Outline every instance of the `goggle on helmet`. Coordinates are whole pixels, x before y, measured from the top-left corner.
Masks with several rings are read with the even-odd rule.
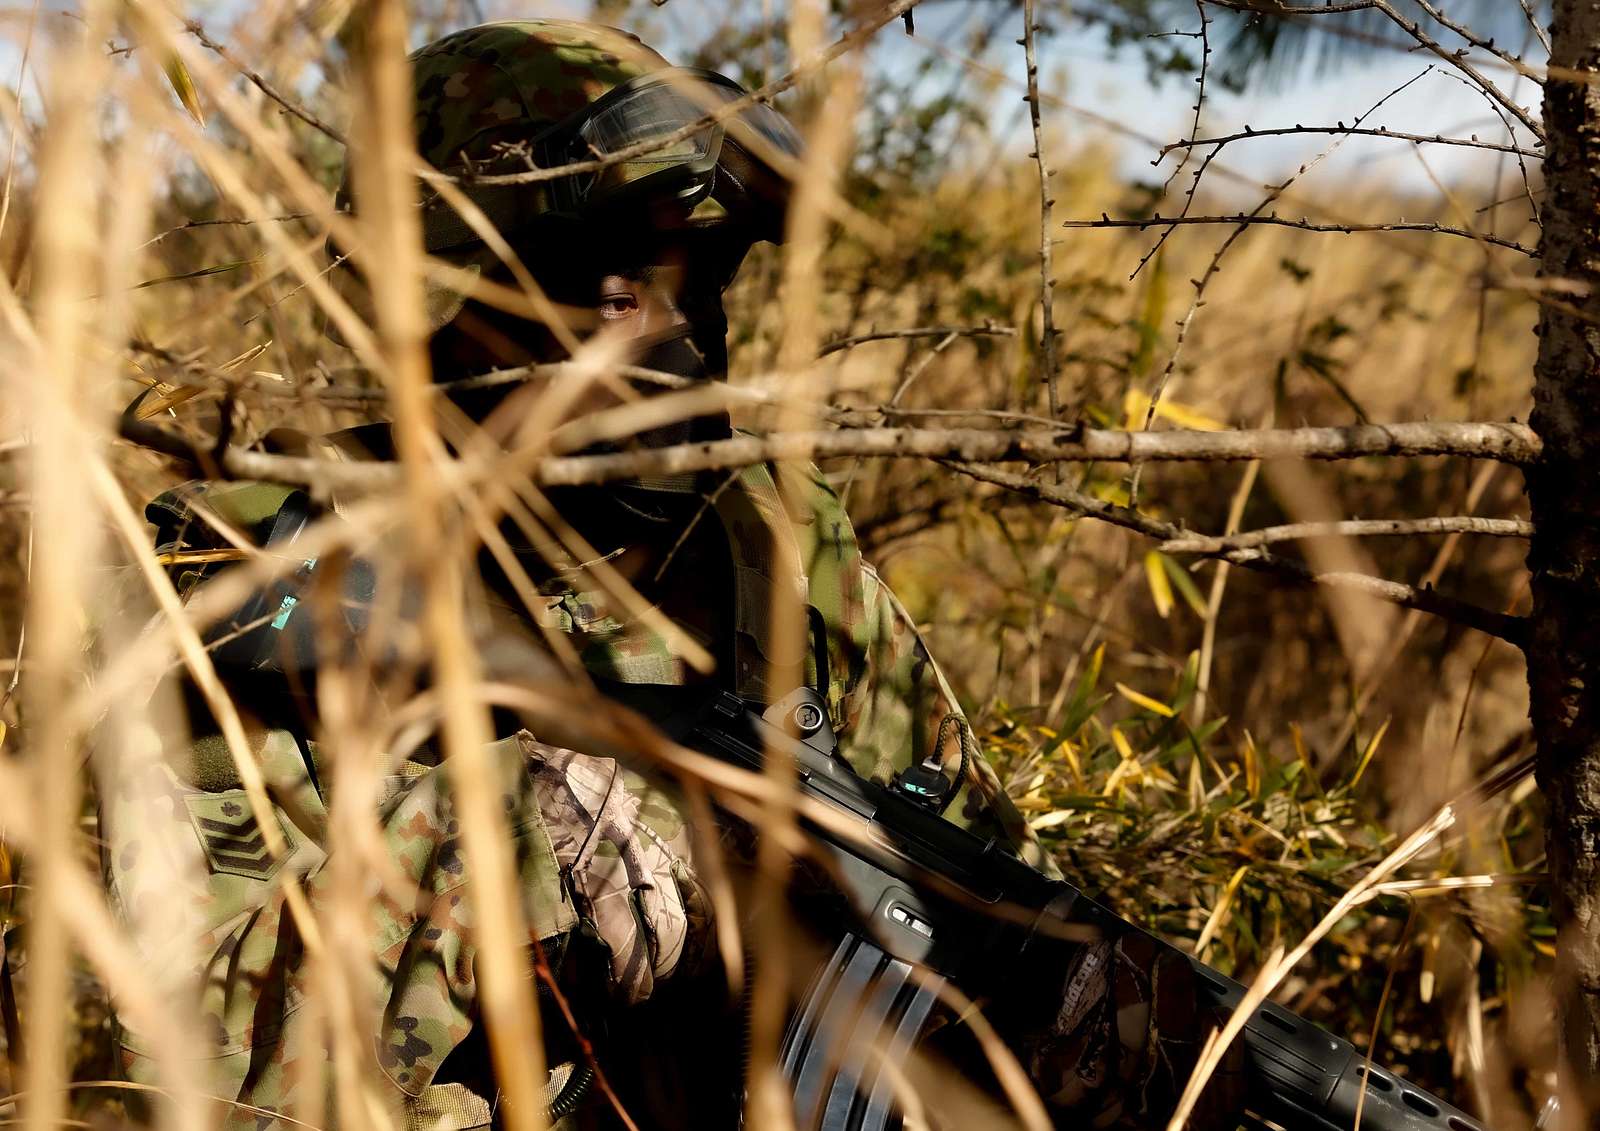
[[[702,68],[664,68],[630,79],[530,139],[524,151],[538,169],[591,166],[560,177],[523,184],[475,183],[467,176],[460,187],[508,239],[549,218],[605,223],[621,219],[687,229],[733,226],[755,240],[781,241],[789,192],[788,179],[777,166],[800,158],[804,149],[796,131],[781,113],[758,101],[723,116],[725,108],[749,94],[738,82]],[[428,252],[442,253],[480,241],[476,231],[437,197],[425,207],[424,235]],[[491,175],[518,171],[515,161],[471,171]]]

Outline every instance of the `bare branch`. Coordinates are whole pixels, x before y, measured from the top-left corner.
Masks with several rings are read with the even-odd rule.
[[[1224,549],[1202,555],[1305,583],[1353,590],[1399,606],[1424,612],[1470,627],[1521,647],[1527,635],[1524,618],[1493,612],[1423,588],[1356,573],[1317,571],[1305,563],[1260,549]],[[969,476],[1045,502],[1167,542],[1177,541],[1188,534],[1179,526],[1068,488],[1043,483],[1025,476],[976,465],[949,462],[945,465]]]
[[[1538,18],[1533,10],[1531,0],[1519,0],[1519,4],[1526,18],[1533,33],[1538,39],[1548,56],[1552,51],[1552,43],[1549,33]]]
[[[1527,426],[1516,423],[1419,423],[1273,430],[1131,432],[1078,428],[968,429],[870,428],[788,432],[601,455],[569,455],[523,450],[488,460],[461,461],[443,466],[460,486],[492,474],[525,473],[546,487],[595,484],[645,476],[728,469],[773,461],[845,457],[918,458],[972,462],[1233,462],[1257,459],[1345,460],[1370,456],[1458,456],[1527,465],[1540,459],[1541,441]],[[232,448],[214,454],[146,422],[124,418],[120,423],[122,438],[200,467],[214,458],[221,472],[230,477],[300,484],[319,490],[375,491],[392,489],[399,479],[394,463],[352,462],[275,455]]]
[[[1049,180],[1051,175],[1044,152],[1035,44],[1036,27],[1034,0],[1023,0],[1024,33],[1021,43],[1024,47],[1027,90],[1025,100],[1029,107],[1034,150],[1031,155],[1036,163],[1039,185],[1039,224],[1040,303],[1042,320],[1040,339],[1039,375],[1046,390],[1049,414],[1053,419],[1061,416],[1057,380],[1056,329],[1054,323],[1054,276],[1052,242],[1048,234],[1054,202],[1050,192]]]
[[[268,218],[265,222],[247,218],[218,218],[190,220],[167,229],[148,239],[140,248],[147,248],[163,241],[171,236],[186,231],[217,226],[234,227],[252,227],[264,222],[281,223],[307,219],[311,213],[303,212],[296,212]]]
[[[347,145],[346,137],[337,129],[329,125],[281,92],[260,74],[247,67],[224,45],[210,38],[198,20],[190,20],[185,23],[185,28],[200,44],[219,56],[241,75],[253,84],[267,97],[287,112],[341,145]]]
[[[1444,534],[1476,534],[1497,537],[1527,538],[1532,536],[1534,526],[1525,520],[1483,518],[1475,516],[1445,516],[1417,519],[1386,519],[1288,524],[1258,529],[1224,537],[1184,537],[1165,542],[1159,547],[1163,552],[1213,554],[1226,550],[1253,548],[1286,541],[1323,537],[1409,536]]]
[[[1298,180],[1328,157],[1345,140],[1341,136],[1310,161],[1300,166],[1297,171],[1280,183],[1269,187],[1268,194],[1248,213],[1252,217],[1274,214],[1272,207]],[[1224,147],[1219,143],[1204,157],[1186,192],[1180,217],[1187,218],[1195,202],[1202,179]],[[1431,65],[1386,94],[1355,120],[1354,125],[1359,126],[1391,100],[1434,70]],[[1177,223],[1168,226],[1141,259],[1130,278],[1136,277],[1164,245],[1176,229]],[[1169,366],[1175,364],[1187,327],[1203,297],[1204,282],[1197,282],[1195,296]],[[1247,227],[1241,226],[1220,247],[1205,277],[1208,281],[1233,242],[1245,233]],[[1187,163],[1191,151],[1185,150],[1180,161],[1180,167]],[[1152,398],[1150,409],[1152,415],[1159,396]],[[1160,384],[1164,386],[1168,375],[1164,373]],[[1135,468],[1134,483],[1136,488],[1138,474]],[[1137,506],[1136,491],[1131,501]]]
[[[821,357],[865,343],[886,340],[899,340],[929,337],[941,338],[952,335],[959,337],[1014,336],[1017,332],[1014,327],[991,324],[985,324],[980,326],[937,326],[915,327],[870,332],[836,339],[826,342],[819,349],[817,356]]]
[[[1418,232],[1462,237],[1516,251],[1531,257],[1537,254],[1535,249],[1512,240],[1431,222],[1345,223],[1318,223],[1305,218],[1297,220],[1275,215],[1253,216],[1241,213],[1233,215],[1162,217],[1158,214],[1148,219],[1114,219],[1104,215],[1099,220],[1068,220],[1061,226],[1070,229],[1111,228],[1129,228],[1141,230],[1159,226],[1196,225],[1264,225],[1294,228],[1310,232],[1344,234],[1387,232]]]
[[[1200,133],[1210,58],[1213,52],[1209,34],[1210,21],[1205,8],[1205,0],[1195,0],[1195,5],[1200,21],[1200,30],[1195,34],[1201,42],[1202,52],[1199,72],[1196,78],[1197,94],[1193,107],[1193,119],[1190,131],[1190,137],[1197,137]],[[1186,167],[1193,149],[1186,149],[1179,161],[1163,185],[1163,196]],[[1162,147],[1155,164],[1159,163],[1173,147]],[[1194,194],[1191,187],[1190,198]],[[1199,177],[1194,181],[1198,185]]]
[[[1402,15],[1385,0],[1346,0],[1319,6],[1274,4],[1272,14],[1282,16],[1322,16],[1360,11],[1377,11],[1397,25],[1422,47],[1464,74],[1535,136],[1542,139],[1543,131],[1537,120],[1525,109],[1519,106],[1469,61],[1464,50],[1450,50],[1426,33],[1419,23]],[[1449,20],[1426,0],[1416,1],[1433,18],[1474,45],[1488,51],[1521,74],[1536,78],[1526,64]],[[1219,7],[1258,14],[1261,9],[1251,0],[1206,0]]]
[[[1013,430],[883,428],[794,432],[608,455],[546,458],[537,464],[537,480],[546,485],[580,485],[648,475],[722,469],[779,460],[849,456],[1038,462],[1237,461],[1256,459],[1347,459],[1368,456],[1454,455],[1530,464],[1539,457],[1539,439],[1523,424],[1402,424],[1273,430],[1134,432],[1074,428]]]
[[[1413,0],[1428,16],[1469,43],[1506,63],[1524,77],[1536,78],[1519,55],[1498,46],[1493,39],[1479,35],[1470,26],[1451,19],[1430,0]],[[1408,28],[1414,37],[1418,33]]]
[[[1514,154],[1540,159],[1544,156],[1542,152],[1507,143],[1489,142],[1473,137],[1464,138],[1439,135],[1416,134],[1379,127],[1336,126],[1308,126],[1297,124],[1293,126],[1261,129],[1246,128],[1241,132],[1204,138],[1195,137],[1169,143],[1161,148],[1155,163],[1173,151],[1225,145],[1238,141],[1255,138],[1302,135],[1362,136],[1403,140],[1416,143],[1464,147],[1491,152]]]

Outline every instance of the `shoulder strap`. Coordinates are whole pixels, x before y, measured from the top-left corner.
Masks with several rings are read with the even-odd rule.
[[[806,578],[799,542],[770,470],[763,464],[741,470],[735,483],[715,497],[714,508],[723,525],[733,558],[735,582],[735,624],[733,690],[743,698],[766,703],[806,681],[805,663],[809,652],[808,631],[794,633],[785,647],[772,630],[772,613],[779,584],[793,587],[787,604],[802,615],[808,606]]]

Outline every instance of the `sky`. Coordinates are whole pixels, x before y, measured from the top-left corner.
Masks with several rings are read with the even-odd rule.
[[[1252,129],[1354,121],[1403,85],[1364,124],[1417,133],[1507,140],[1507,131],[1485,98],[1432,56],[1387,51],[1324,68],[1307,65],[1274,84],[1257,83],[1243,95],[1230,94],[1213,81],[1207,92],[1200,133],[1212,137]],[[1098,37],[1047,36],[1038,41],[1042,89],[1079,109],[1047,108],[1044,120],[1055,145],[1091,139],[1113,146],[1123,175],[1144,180],[1164,179],[1179,155],[1153,170],[1156,147],[1126,135],[1130,133],[1171,141],[1191,135],[1195,83],[1179,75],[1152,86],[1143,63],[1133,52],[1112,53]],[[1389,139],[1347,138],[1301,184],[1337,190],[1355,182],[1436,196],[1435,179],[1447,186],[1490,193],[1499,166],[1507,188],[1520,183],[1515,160],[1460,147],[1417,146]],[[1265,181],[1280,181],[1330,146],[1331,137],[1303,136],[1248,139],[1228,145],[1218,160],[1234,170]],[[897,26],[880,33],[883,65],[906,66],[915,53],[931,49],[908,40]],[[983,62],[1023,82],[1023,55],[1008,33]],[[962,41],[958,22],[943,23],[935,6],[933,18],[917,17],[920,38],[953,45]],[[1508,71],[1489,72],[1513,98],[1537,111],[1538,88]],[[1003,96],[996,108],[996,130],[1016,122],[1015,103]],[[1024,118],[1015,143],[1031,150]],[[1096,118],[1122,125],[1126,133],[1109,128]],[[1520,143],[1531,149],[1531,139],[1521,130]]]
[[[1430,56],[1377,51],[1363,61],[1322,68],[1307,65],[1280,82],[1233,96],[1213,83],[1208,91],[1201,133],[1213,136],[1253,128],[1352,121],[1405,83],[1418,80],[1385,103],[1365,124],[1416,133],[1506,139],[1506,130],[1485,99]],[[1190,135],[1194,84],[1178,75],[1152,87],[1135,52],[1112,53],[1098,35],[1046,35],[1038,41],[1042,88],[1090,114],[1054,107],[1046,109],[1045,121],[1051,142],[1068,148],[1088,140],[1113,147],[1120,172],[1133,179],[1165,179],[1178,155],[1152,170],[1155,148],[1094,121],[1107,118],[1136,133],[1169,141]],[[1427,146],[1420,159],[1414,146],[1391,139],[1345,139],[1301,183],[1335,190],[1354,183],[1435,195],[1434,181],[1491,192],[1498,165],[1506,193],[1518,182],[1515,161],[1459,147]],[[918,7],[913,38],[895,21],[878,33],[873,49],[873,65],[908,72],[929,52],[962,46],[973,21],[993,16],[993,0],[947,0]],[[1328,137],[1258,138],[1229,145],[1218,161],[1261,181],[1278,182],[1330,146]],[[1002,89],[994,104],[992,132],[1005,134],[1018,153],[1032,149],[1026,118],[1019,113],[1024,56],[1007,29],[979,62],[1010,77],[1016,85]],[[718,0],[667,0],[652,17],[668,34],[657,46],[672,58],[676,34],[691,38],[698,29],[697,12]],[[1509,92],[1537,110],[1537,88],[1505,72],[1491,72]],[[539,11],[578,17],[589,9],[585,0],[556,0]],[[522,13],[527,9],[501,1],[488,10]],[[782,12],[782,0],[762,0]]]
[[[1255,129],[1353,121],[1402,85],[1417,79],[1370,116],[1365,125],[1415,133],[1507,140],[1506,129],[1482,95],[1439,66],[1424,75],[1428,62],[1413,56],[1386,56],[1363,65],[1348,63],[1322,74],[1308,68],[1276,90],[1257,89],[1240,96],[1217,90],[1208,93],[1201,133],[1210,136],[1233,134],[1247,125]],[[1384,139],[1349,138],[1311,174],[1323,185],[1336,185],[1353,177],[1388,182],[1404,190],[1429,191],[1435,177],[1449,186],[1492,180],[1499,158],[1461,147],[1424,146],[1419,159],[1416,145]],[[1192,123],[1188,89],[1172,83],[1135,97],[1130,84],[1144,82],[1131,63],[1084,55],[1066,62],[1065,88],[1072,101],[1121,120],[1138,131],[1171,140],[1188,135]],[[1330,146],[1330,137],[1297,136],[1245,140],[1226,147],[1223,158],[1231,167],[1264,179],[1279,180]],[[1126,172],[1151,175],[1149,147],[1126,141],[1121,149]],[[1524,83],[1523,104],[1535,93]]]
[[[1213,136],[1243,129],[1355,120],[1379,100],[1435,64],[1434,69],[1387,102],[1367,123],[1426,134],[1478,135],[1503,141],[1507,134],[1483,97],[1429,57],[1391,51],[1326,70],[1307,66],[1271,87],[1258,84],[1244,95],[1231,94],[1211,84],[1200,133]],[[1194,83],[1178,75],[1152,86],[1136,53],[1112,53],[1097,35],[1044,35],[1039,48],[1043,89],[1077,108],[1047,107],[1045,118],[1050,144],[1065,151],[1050,157],[1057,164],[1084,142],[1110,148],[1120,172],[1131,179],[1160,180],[1172,169],[1176,154],[1153,170],[1154,145],[1125,136],[1129,133],[1171,141],[1190,134]],[[1515,161],[1461,148],[1411,145],[1391,139],[1345,139],[1300,185],[1329,192],[1358,191],[1364,186],[1436,195],[1435,179],[1485,202],[1493,197],[1497,166],[1504,197],[1520,183]],[[955,49],[966,42],[972,20],[992,18],[997,10],[991,0],[946,0],[917,8],[916,37],[906,36],[897,20],[879,32],[872,50],[873,66],[909,71],[931,51]],[[1218,162],[1262,182],[1278,182],[1330,145],[1330,137],[1253,138],[1228,145]],[[994,97],[991,132],[1019,154],[1032,148],[1020,98],[1024,59],[1008,28],[979,62],[1011,79]],[[675,38],[692,36],[707,5],[727,0],[670,0],[649,18],[668,33],[657,45],[672,58]],[[215,0],[197,5],[217,32],[243,7],[240,0]],[[588,0],[546,0],[535,9],[540,14],[581,17],[591,8]],[[491,15],[533,15],[523,0],[481,0]],[[17,45],[0,39],[0,74],[15,72]],[[1538,91],[1525,81],[1515,94],[1532,103]],[[1501,71],[1494,75],[1511,90],[1517,77]],[[782,12],[782,0],[760,0]],[[1124,132],[1106,128],[1105,119],[1121,125]]]

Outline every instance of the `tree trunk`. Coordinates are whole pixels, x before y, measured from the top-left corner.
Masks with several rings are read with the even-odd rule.
[[[1544,125],[1548,141],[1542,263],[1544,276],[1580,282],[1592,288],[1588,298],[1547,293],[1568,305],[1543,305],[1531,424],[1544,440],[1544,461],[1528,470],[1528,490],[1536,531],[1527,560],[1532,573],[1533,629],[1528,654],[1532,722],[1538,745],[1538,779],[1548,806],[1548,850],[1555,915],[1560,928],[1556,978],[1568,1096],[1583,1104],[1582,1124],[1593,1125],[1600,1112],[1600,85],[1551,77],[1545,88]],[[1600,0],[1554,0],[1552,66],[1600,76]]]

